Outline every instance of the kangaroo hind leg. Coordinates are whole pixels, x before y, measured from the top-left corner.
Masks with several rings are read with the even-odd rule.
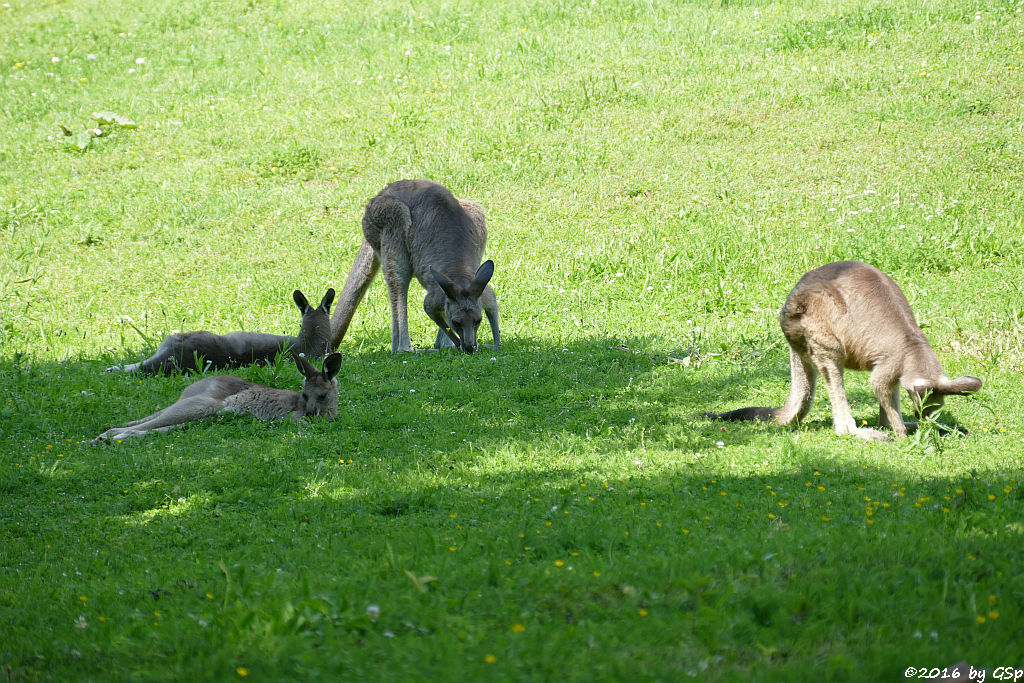
[[[384,197],[373,200],[367,209],[363,219],[364,236],[377,250],[390,301],[392,324],[392,352],[413,351],[408,325],[408,292],[412,274],[412,265],[406,245],[412,219],[408,207],[394,198]]]
[[[492,287],[486,286],[481,297],[481,302],[491,330],[493,341],[493,345],[481,345],[489,348],[500,349],[499,310],[497,297]]]
[[[818,372],[813,363],[790,346],[791,384],[789,395],[784,405],[773,413],[776,424],[787,425],[802,421],[809,413],[813,405]]]
[[[99,435],[91,443],[95,445],[102,441],[144,436],[151,431],[166,432],[180,425],[214,416],[219,413],[223,400],[203,395],[198,395],[180,399],[172,405],[145,418],[133,421],[119,427],[112,428]]]

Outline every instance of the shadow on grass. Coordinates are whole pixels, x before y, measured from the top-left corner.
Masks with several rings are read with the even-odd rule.
[[[237,417],[212,420],[171,434],[96,448],[80,444],[106,427],[170,403],[191,379],[99,375],[100,364],[1,365],[5,454],[2,514],[7,575],[24,582],[25,595],[44,593],[54,581],[34,568],[40,544],[62,548],[53,571],[79,572],[94,603],[124,604],[124,617],[153,610],[182,615],[176,634],[216,648],[260,648],[267,639],[288,639],[297,658],[315,655],[324,671],[346,671],[366,656],[421,675],[452,676],[452,659],[483,662],[483,650],[515,648],[508,625],[522,621],[535,636],[521,662],[540,678],[591,671],[593,651],[614,652],[600,663],[603,677],[682,676],[707,666],[756,674],[762,667],[807,676],[806,664],[825,653],[833,676],[892,675],[893,662],[914,656],[939,664],[964,656],[994,659],[1012,645],[1020,609],[1001,602],[1002,620],[978,631],[988,596],[1023,591],[1019,574],[1021,497],[998,471],[965,476],[920,476],[898,461],[911,456],[894,444],[873,449],[853,439],[820,445],[790,438],[791,430],[753,425],[727,429],[695,417],[718,404],[718,384],[745,383],[756,373],[707,382],[708,371],[667,367],[649,340],[590,340],[558,347],[521,339],[495,354],[396,356],[380,351],[346,359],[338,421],[302,426]],[[59,601],[36,614],[25,598],[12,598],[13,629],[37,633],[42,619],[66,619]],[[103,655],[82,662],[66,653],[85,650],[68,635],[42,645],[43,660],[65,660],[85,672],[103,668]],[[299,375],[281,366],[242,372],[251,379],[295,387]],[[145,655],[149,640],[125,636],[106,656]],[[294,606],[324,595],[332,606],[303,616],[314,628],[297,623]],[[22,668],[43,666],[19,650],[9,658]],[[362,615],[370,601],[387,616],[369,624]],[[469,679],[479,672],[462,663],[454,671]],[[199,621],[215,622],[221,635],[212,635]],[[278,673],[295,673],[286,655]]]

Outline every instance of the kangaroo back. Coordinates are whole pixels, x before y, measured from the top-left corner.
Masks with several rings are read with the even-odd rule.
[[[209,369],[219,369],[271,363],[281,353],[293,348],[311,358],[322,358],[327,352],[330,339],[330,308],[335,296],[334,289],[328,289],[318,307],[312,307],[300,290],[295,290],[293,298],[302,315],[299,336],[278,335],[243,331],[219,335],[205,331],[198,331],[175,334],[165,338],[155,354],[142,362],[120,367],[114,366],[106,370],[145,373],[200,372]]]

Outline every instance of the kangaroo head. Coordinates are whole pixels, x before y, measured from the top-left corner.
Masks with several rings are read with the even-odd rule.
[[[490,259],[479,266],[472,280],[466,285],[459,284],[431,266],[431,272],[446,297],[444,308],[445,319],[460,341],[460,349],[468,353],[474,353],[477,347],[477,331],[482,319],[482,307],[479,299],[494,273],[494,263]]]
[[[327,417],[328,420],[333,420],[337,415],[337,411],[339,391],[336,376],[340,370],[342,358],[341,353],[333,353],[325,359],[323,370],[318,370],[304,357],[293,351],[292,355],[301,374],[306,378],[299,399],[298,413],[302,416],[311,415]]]
[[[942,407],[946,396],[957,395],[967,395],[977,392],[982,387],[982,380],[972,376],[964,376],[951,380],[944,375],[935,380],[921,379],[915,380],[909,393],[914,406],[914,412],[918,417],[926,418]]]
[[[300,290],[294,290],[293,298],[302,315],[300,330],[295,345],[297,351],[310,358],[321,358],[327,353],[331,336],[330,323],[330,308],[335,297],[335,292],[334,288],[329,288],[318,307],[313,308]]]

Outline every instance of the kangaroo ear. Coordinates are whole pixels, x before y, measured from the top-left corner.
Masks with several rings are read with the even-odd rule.
[[[329,381],[333,379],[339,372],[341,368],[342,358],[342,354],[336,352],[331,354],[325,359],[323,373],[324,378]]]
[[[295,290],[293,293],[293,299],[295,303],[302,313],[306,313],[306,310],[310,308],[308,301],[300,290]]]
[[[436,281],[448,298],[454,301],[458,298],[459,288],[452,280],[442,273],[437,270],[432,266],[430,270]]]
[[[494,264],[492,260],[486,260],[477,270],[471,285],[470,292],[474,298],[479,298],[492,277],[494,272]]]
[[[330,313],[330,309],[333,303],[335,296],[335,291],[333,288],[329,288],[321,301],[320,306],[325,312]]]
[[[292,352],[292,356],[301,374],[308,379],[318,374],[319,372],[306,358],[293,351]]]
[[[967,395],[977,392],[981,388],[983,383],[981,379],[973,376],[964,376],[951,380],[947,379],[939,384],[937,388],[941,393],[949,395]]]

